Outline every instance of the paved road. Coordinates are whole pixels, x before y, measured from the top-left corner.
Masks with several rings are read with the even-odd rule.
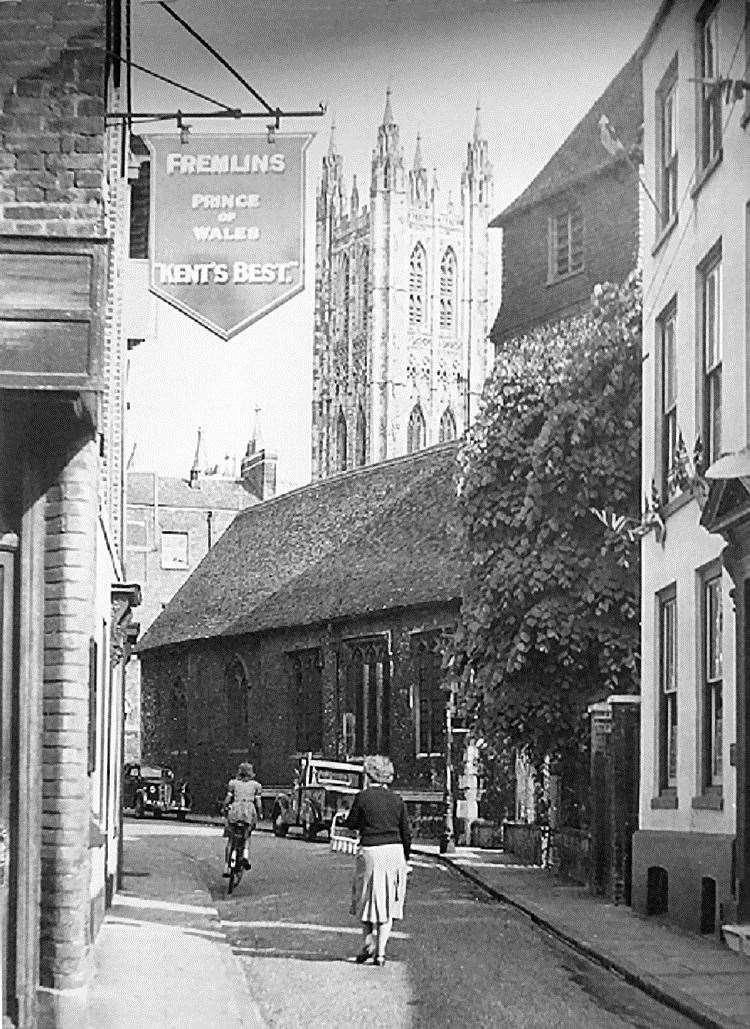
[[[220,926],[241,965],[250,992],[266,1024],[275,1027],[408,1027],[477,1026],[665,1029],[693,1024],[547,937],[516,911],[493,901],[451,871],[427,859],[417,858],[410,882],[406,915],[390,945],[386,968],[354,965],[353,956],[359,946],[359,928],[347,912],[352,858],[330,853],[325,842],[311,844],[291,836],[282,841],[260,831],[253,839],[253,867],[230,899],[224,897],[220,831],[214,827],[146,822],[126,824],[125,889],[134,899],[168,893],[158,919],[179,922],[192,916],[181,907],[207,910],[208,899],[203,891],[203,908],[195,903],[202,890],[210,893]],[[163,867],[171,869],[167,887]]]

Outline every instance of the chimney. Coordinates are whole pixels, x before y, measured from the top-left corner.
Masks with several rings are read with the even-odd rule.
[[[276,495],[277,454],[267,449],[264,444],[260,424],[260,407],[255,408],[255,422],[252,435],[241,463],[241,480],[246,490],[261,501]]]

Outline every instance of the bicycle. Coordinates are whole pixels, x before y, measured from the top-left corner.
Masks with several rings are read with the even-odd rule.
[[[244,869],[243,857],[246,838],[251,829],[250,823],[243,821],[229,823],[228,860],[229,875],[227,881],[227,896],[231,895],[234,889],[241,881]]]

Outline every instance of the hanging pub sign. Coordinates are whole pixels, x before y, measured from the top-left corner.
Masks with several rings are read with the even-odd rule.
[[[227,340],[301,291],[304,285],[305,151],[313,136],[309,134],[276,134],[273,143],[264,135],[190,135],[182,145],[178,137],[153,135],[145,138],[151,154],[151,291],[221,337]]]

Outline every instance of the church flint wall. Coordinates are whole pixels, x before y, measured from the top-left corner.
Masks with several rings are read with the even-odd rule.
[[[444,761],[442,755],[417,756],[414,709],[414,669],[411,646],[415,634],[429,634],[454,627],[458,603],[392,611],[377,617],[342,620],[333,625],[289,628],[258,635],[198,641],[145,652],[142,656],[142,717],[144,762],[171,764],[178,778],[189,778],[196,812],[212,814],[240,760],[251,760],[261,781],[268,787],[291,785],[300,714],[294,680],[293,654],[317,649],[320,658],[322,753],[329,758],[344,758],[341,711],[344,687],[343,662],[355,641],[383,640],[388,647],[391,664],[391,691],[388,750],[397,770],[397,784],[403,788],[442,791]],[[227,671],[238,660],[247,675],[248,725],[237,731],[238,713],[231,705]],[[170,701],[178,682],[187,700],[186,734],[177,729]]]

